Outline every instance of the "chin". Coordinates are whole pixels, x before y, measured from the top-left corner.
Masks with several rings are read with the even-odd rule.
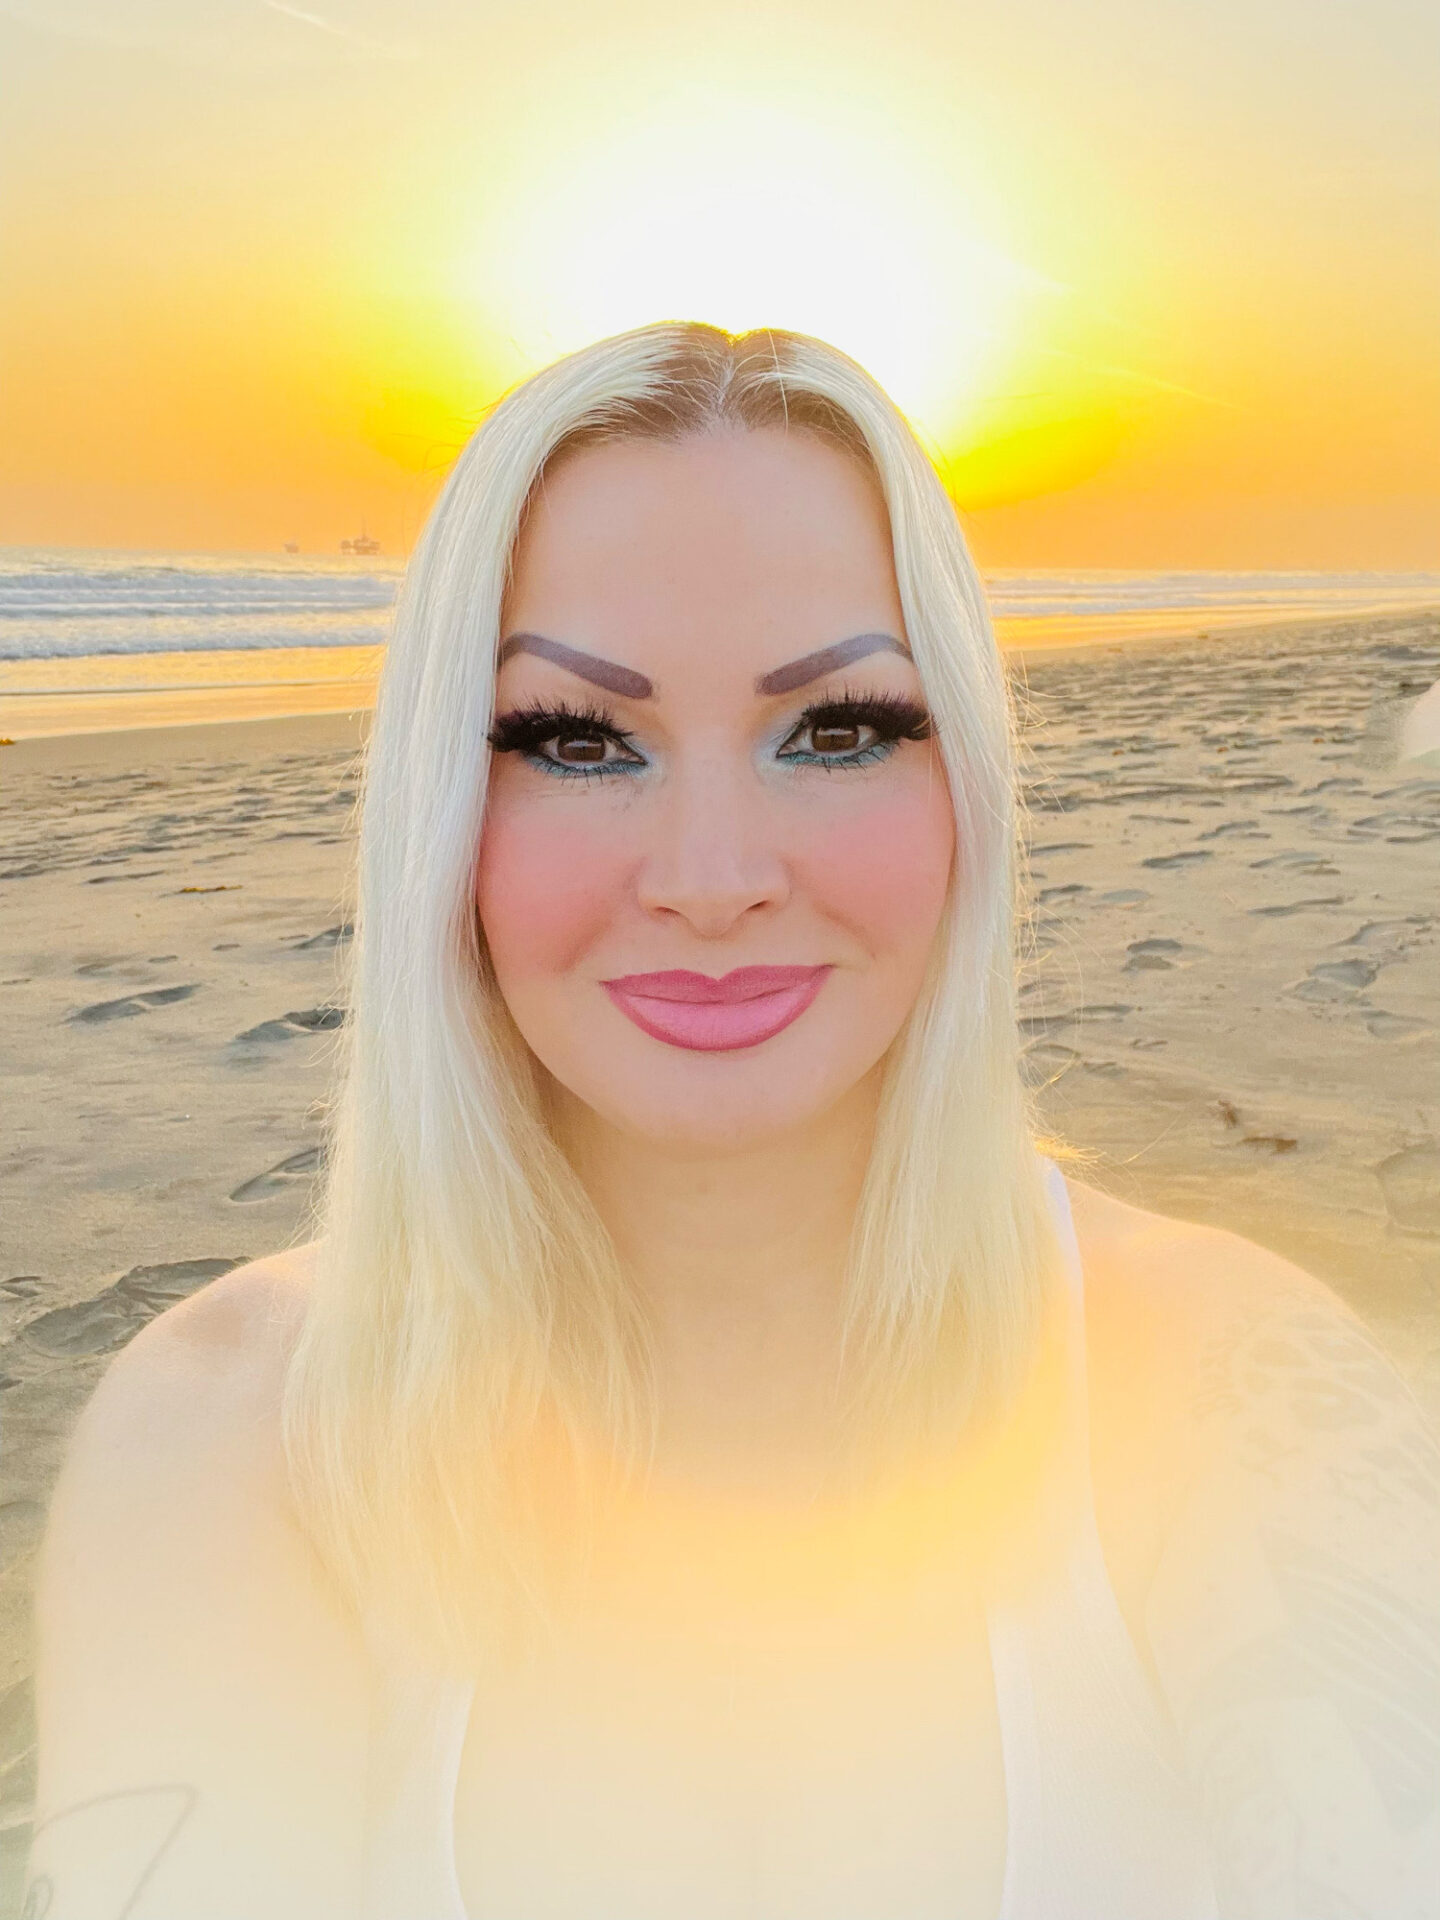
[[[693,1106],[649,1109],[628,1115],[604,1115],[623,1131],[673,1156],[729,1155],[754,1151],[779,1142],[813,1124],[821,1115],[814,1109],[777,1110],[774,1106],[757,1107],[752,1103],[736,1103],[726,1110],[697,1113]]]
[[[735,1153],[764,1147],[806,1131],[867,1088],[875,1062],[862,1059],[847,1074],[833,1055],[805,1062],[764,1057],[765,1048],[744,1054],[712,1055],[678,1053],[669,1059],[650,1060],[624,1084],[582,1085],[572,1081],[562,1095],[617,1131],[671,1153]]]

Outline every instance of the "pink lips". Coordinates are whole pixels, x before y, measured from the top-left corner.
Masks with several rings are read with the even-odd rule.
[[[718,979],[683,970],[628,975],[602,982],[615,1005],[645,1033],[668,1044],[698,1051],[727,1051],[755,1046],[781,1032],[811,1005],[831,968],[827,966],[751,966],[737,969]]]

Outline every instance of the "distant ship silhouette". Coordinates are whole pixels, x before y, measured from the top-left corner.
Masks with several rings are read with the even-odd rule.
[[[381,551],[380,542],[373,536],[369,535],[362,520],[362,529],[360,535],[340,541],[340,552],[348,554],[364,556],[376,555]]]

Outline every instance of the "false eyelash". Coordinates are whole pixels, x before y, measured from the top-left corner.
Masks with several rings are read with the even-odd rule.
[[[920,703],[904,695],[851,693],[847,689],[838,696],[818,702],[804,709],[786,735],[788,740],[809,727],[831,725],[862,725],[872,727],[882,742],[893,743],[902,739],[921,741],[930,737],[933,723],[929,711]]]
[[[563,700],[548,703],[537,700],[495,718],[488,736],[491,749],[497,753],[534,752],[568,725],[579,731],[604,736],[626,747],[633,738],[633,734],[617,725],[609,711],[591,703],[576,704]]]

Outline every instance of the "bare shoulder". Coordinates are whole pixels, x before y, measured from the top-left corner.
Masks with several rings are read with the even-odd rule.
[[[159,1315],[125,1351],[129,1356],[149,1344],[156,1352],[163,1345],[246,1364],[265,1374],[283,1370],[305,1312],[318,1249],[314,1242],[238,1266]]]
[[[1097,1518],[1118,1596],[1171,1714],[1210,1832],[1221,1911],[1227,1915],[1345,1912],[1366,1918],[1432,1911],[1440,1851],[1440,1450],[1403,1378],[1358,1318],[1310,1273],[1240,1235],[1150,1214],[1076,1184],[1071,1193],[1086,1274],[1092,1448]]]
[[[1237,1233],[1148,1212],[1081,1183],[1069,1184],[1084,1269],[1092,1412],[1102,1439],[1110,1427],[1125,1445],[1140,1439],[1159,1444],[1160,1460],[1181,1465],[1174,1452],[1199,1435],[1212,1452],[1220,1429],[1257,1431],[1257,1422],[1321,1435],[1382,1421],[1424,1434],[1425,1422],[1403,1379],[1359,1317],[1325,1284],[1286,1257]]]
[[[1228,1229],[1195,1223],[1141,1208],[1085,1183],[1066,1181],[1085,1265],[1087,1293],[1098,1290],[1100,1306],[1131,1305],[1137,1289],[1162,1300],[1171,1313],[1196,1314],[1211,1324],[1260,1300],[1331,1308],[1343,1317],[1354,1317],[1323,1283],[1284,1256]]]
[[[114,1460],[117,1448],[165,1445],[182,1430],[188,1445],[228,1433],[232,1439],[277,1440],[279,1408],[286,1369],[305,1314],[316,1250],[313,1244],[248,1263],[215,1280],[152,1320],[112,1361],[79,1421],[71,1446],[71,1459],[97,1450]]]
[[[1118,1373],[1152,1376],[1177,1411],[1207,1422],[1247,1409],[1285,1409],[1301,1423],[1336,1428],[1389,1407],[1392,1416],[1423,1431],[1424,1418],[1398,1371],[1359,1316],[1325,1283],[1281,1254],[1230,1230],[1175,1219],[1129,1205],[1095,1188],[1074,1182],[1070,1188],[1086,1283],[1086,1319],[1092,1374],[1103,1392]]]
[[[280,1420],[286,1367],[304,1316],[315,1249],[303,1248],[246,1264],[217,1279],[151,1321],[111,1362],[75,1425],[52,1499],[41,1566],[41,1626],[82,1603],[86,1584],[76,1578],[79,1567],[92,1566],[110,1579],[138,1559],[175,1552],[193,1562],[206,1550],[218,1566],[224,1542],[261,1528],[277,1542],[298,1536],[284,1458]]]
[[[1423,1492],[1436,1484],[1435,1442],[1402,1377],[1359,1318],[1323,1283],[1285,1257],[1234,1232],[1163,1216],[1125,1203],[1081,1182],[1070,1182],[1072,1206],[1085,1274],[1092,1458],[1097,1515],[1121,1601],[1132,1622],[1143,1612],[1157,1568],[1194,1487],[1227,1485],[1222,1505],[1240,1521],[1240,1491],[1295,1506],[1331,1507],[1324,1524],[1339,1527],[1346,1501],[1368,1486],[1403,1531],[1409,1509],[1415,1522],[1434,1525]]]
[[[1233,1231],[1174,1218],[1139,1208],[1084,1183],[1070,1182],[1069,1189],[1085,1275],[1087,1333],[1092,1371],[1101,1386],[1118,1370],[1132,1377],[1138,1368],[1154,1379],[1172,1401],[1177,1389],[1185,1389],[1184,1404],[1191,1404],[1226,1352],[1235,1353],[1258,1337],[1290,1333],[1292,1362],[1302,1361],[1302,1347],[1323,1368],[1364,1354],[1388,1368],[1360,1319],[1328,1286],[1285,1256]],[[1271,1359],[1280,1360],[1281,1349],[1270,1347]]]
[[[119,1913],[143,1878],[148,1914],[319,1916],[352,1912],[365,1706],[364,1647],[292,1504],[279,1423],[286,1365],[304,1316],[312,1252],[303,1250],[236,1269],[152,1321],[112,1362],[76,1427],[51,1506],[38,1584],[37,1699],[40,1755],[34,1872],[60,1909]]]

